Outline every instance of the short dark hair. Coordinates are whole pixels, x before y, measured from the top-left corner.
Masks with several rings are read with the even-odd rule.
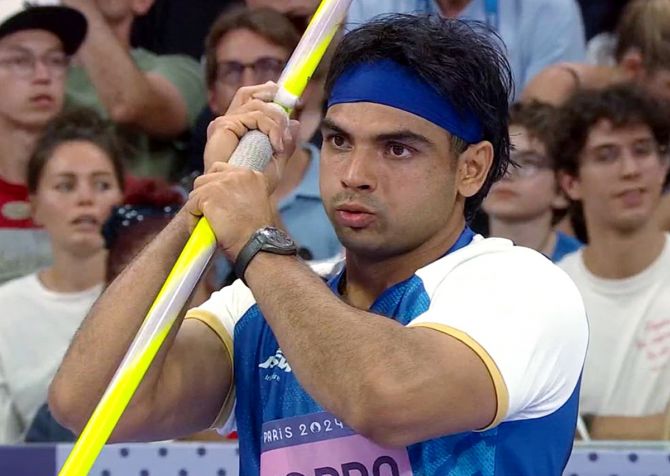
[[[550,145],[550,154],[554,160],[556,170],[577,176],[580,164],[580,156],[585,146],[592,128],[602,120],[607,120],[616,128],[642,124],[648,126],[660,148],[665,150],[670,139],[670,119],[667,104],[652,95],[638,85],[630,84],[620,84],[599,90],[581,90],[574,94],[557,112],[555,117],[556,125]]]
[[[485,182],[479,192],[465,201],[465,215],[468,220],[472,218],[493,183],[504,175],[509,162],[508,108],[513,86],[510,66],[492,31],[479,23],[444,18],[437,15],[420,15],[392,14],[373,20],[345,35],[335,51],[325,85],[326,94],[330,95],[335,82],[346,70],[357,64],[385,59],[390,59],[413,70],[440,94],[449,99],[459,113],[470,113],[479,119],[483,130],[483,139],[493,144],[494,161]],[[461,154],[467,146],[462,140],[452,136],[452,149]]]
[[[122,190],[125,184],[123,158],[123,148],[111,122],[103,119],[93,110],[81,108],[64,111],[53,119],[46,127],[29,160],[27,170],[27,184],[30,195],[36,193],[44,168],[53,155],[54,151],[62,144],[72,141],[83,141],[92,143],[104,151],[111,161],[115,176]]]
[[[556,107],[550,104],[534,100],[530,102],[518,102],[513,104],[510,109],[510,116],[509,125],[522,127],[527,131],[529,135],[541,141],[547,148],[554,133],[554,117],[556,113]]]
[[[270,42],[286,49],[290,52],[294,50],[300,39],[300,33],[288,17],[272,8],[264,8],[252,9],[242,6],[224,11],[215,21],[211,27],[205,41],[205,77],[207,86],[211,87],[216,80],[217,72],[217,66],[216,49],[221,39],[230,32],[241,29],[247,29],[261,36]]]

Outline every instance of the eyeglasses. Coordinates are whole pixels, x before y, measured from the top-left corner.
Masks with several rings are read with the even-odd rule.
[[[552,166],[548,158],[541,154],[534,152],[521,152],[515,151],[510,154],[511,163],[506,172],[505,178],[528,178],[533,177],[545,170],[551,170]]]
[[[235,61],[224,61],[217,63],[217,81],[229,85],[236,86],[240,84],[245,70],[250,67],[253,70],[254,78],[259,85],[268,81],[276,81],[279,77],[285,65],[285,61],[276,58],[268,57],[262,57],[252,63],[243,63]]]
[[[659,147],[655,140],[650,139],[636,141],[628,146],[624,146],[613,144],[608,144],[599,146],[586,152],[586,162],[587,162],[599,167],[610,167],[619,164],[623,158],[627,149],[631,158],[639,165],[646,165],[652,162],[650,159],[659,160],[657,159],[666,160],[667,156],[664,148]]]
[[[0,68],[2,68],[19,78],[32,78],[35,74],[38,61],[46,68],[53,77],[63,77],[65,74],[69,65],[69,57],[61,52],[56,52],[48,53],[39,57],[27,52],[18,52],[0,56]]]

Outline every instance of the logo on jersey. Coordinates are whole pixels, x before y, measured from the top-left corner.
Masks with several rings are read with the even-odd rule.
[[[275,355],[271,356],[263,363],[259,364],[259,368],[267,369],[271,369],[278,368],[282,370],[287,373],[289,373],[292,371],[290,365],[284,356],[282,350],[277,348]]]

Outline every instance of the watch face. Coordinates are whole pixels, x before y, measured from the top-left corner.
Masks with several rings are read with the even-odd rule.
[[[262,230],[262,232],[266,237],[269,243],[271,243],[279,247],[287,247],[294,246],[294,242],[289,235],[282,230],[272,227],[267,227]]]

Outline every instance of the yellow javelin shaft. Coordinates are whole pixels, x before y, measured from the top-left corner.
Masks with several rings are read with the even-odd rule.
[[[170,331],[173,324],[213,253],[216,246],[216,238],[208,222],[203,218],[198,223],[153,303],[134,341],[60,471],[58,476],[82,476],[88,474],[103,447],[106,443]],[[295,104],[294,100],[299,98],[345,16],[351,0],[322,0],[302,39],[279,80],[280,93],[289,93],[275,101],[289,112]]]

